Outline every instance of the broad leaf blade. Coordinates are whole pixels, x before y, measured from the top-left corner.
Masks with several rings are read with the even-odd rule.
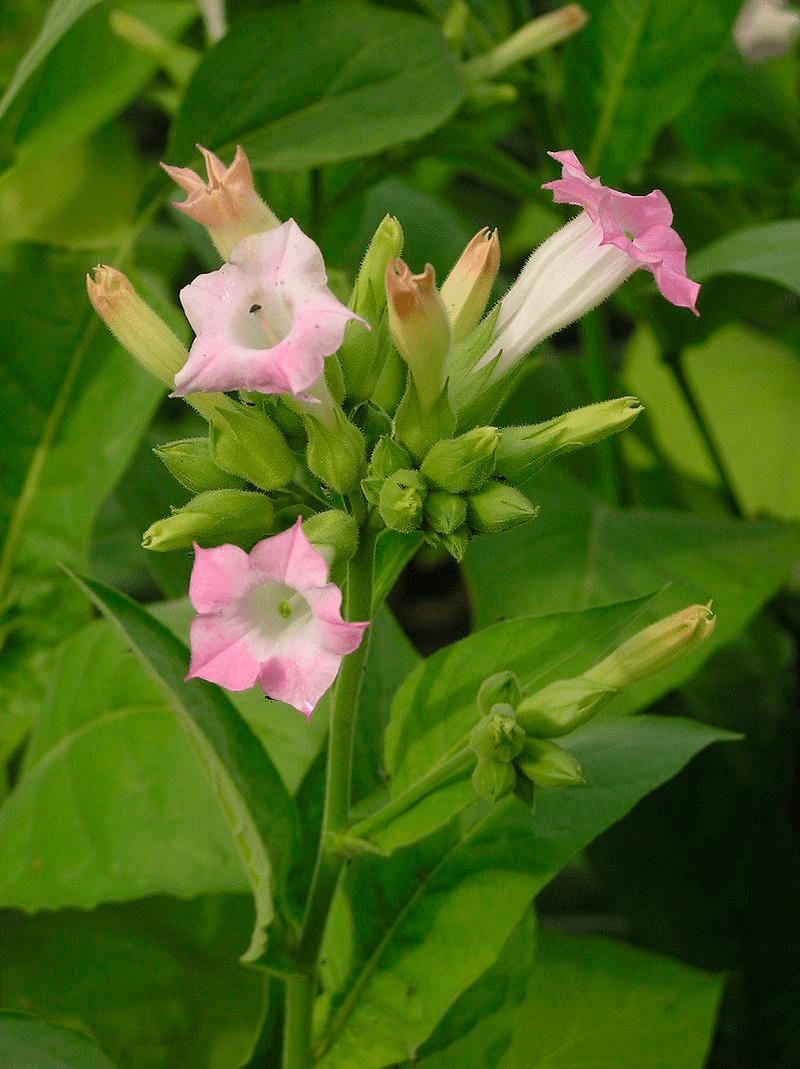
[[[21,1014],[0,1011],[0,1063],[7,1069],[86,1069],[116,1069],[106,1056],[83,1034]]]
[[[295,809],[272,762],[243,718],[238,714],[220,689],[202,681],[183,682],[189,652],[168,630],[128,598],[92,579],[75,577],[87,595],[129,641],[141,661],[160,686],[186,732],[221,805],[253,888],[257,917],[252,942],[243,960],[255,959],[264,948],[265,929],[273,917],[271,865],[275,865],[275,881],[280,888],[294,853],[297,835]]]
[[[690,277],[701,281],[719,274],[733,273],[755,277],[778,283],[796,293],[800,293],[800,220],[788,219],[749,228],[726,235],[692,256],[687,263],[687,271]]]

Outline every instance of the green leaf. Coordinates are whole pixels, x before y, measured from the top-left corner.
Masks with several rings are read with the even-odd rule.
[[[687,273],[694,279],[702,281],[719,274],[733,273],[755,277],[778,283],[796,293],[800,293],[800,220],[789,219],[752,227],[729,234],[707,246],[691,257],[687,263]]]
[[[658,955],[606,939],[569,937],[544,930],[540,935],[537,959],[509,1050],[499,1064],[500,1069],[574,1069],[578,1066],[607,1067],[615,1069],[701,1069],[710,1044],[721,987],[721,977],[705,974]]]
[[[373,590],[373,613],[385,600],[406,564],[411,560],[422,544],[422,537],[418,532],[408,535],[386,529],[380,533],[376,543]]]
[[[103,1050],[126,1069],[235,1069],[249,1061],[264,1015],[264,974],[236,962],[252,924],[252,901],[245,895],[199,898],[186,902],[165,898],[99,908],[92,912],[71,910],[34,916],[3,914],[3,951],[0,974],[4,1005],[14,1009],[23,1007],[51,1021],[78,1025],[95,1038]]]
[[[543,507],[534,521],[503,536],[485,536],[473,541],[464,562],[479,627],[499,618],[527,615],[533,606],[544,613],[593,606],[652,593],[670,583],[643,624],[693,603],[706,603],[712,597],[718,622],[714,633],[695,653],[660,674],[631,686],[622,700],[641,707],[689,677],[709,654],[736,634],[785,581],[798,551],[798,531],[775,524],[718,519],[664,511],[614,508],[598,500],[578,482],[552,466],[539,473],[526,487],[533,501]]]
[[[601,174],[606,183],[614,185],[648,158],[658,132],[690,105],[699,84],[728,40],[731,26],[740,5],[739,0],[700,0],[680,8],[652,0],[590,0],[583,4],[591,18],[587,29],[570,40],[565,48],[564,83],[569,87],[568,144],[574,146],[590,175]]]
[[[419,137],[447,121],[463,99],[464,90],[455,59],[437,26],[415,15],[343,0],[314,4],[313,33],[309,33],[309,12],[297,7],[278,7],[239,24],[207,55],[190,82],[167,155],[173,164],[189,161],[195,141],[219,149],[240,141],[255,167],[286,169],[304,168],[370,154]]]
[[[296,846],[297,833],[295,808],[272,762],[247,725],[219,688],[199,680],[183,682],[189,658],[188,650],[166,628],[128,598],[93,580],[76,578],[77,583],[123,635],[162,690],[187,735],[219,801],[253,889],[256,906],[256,922],[252,943],[243,960],[255,959],[264,948],[264,930],[273,917],[271,883],[281,889]]]
[[[345,887],[349,900],[340,903],[352,916],[350,949],[334,931],[322,954],[338,953],[337,968],[349,977],[320,1042],[320,1069],[375,1069],[412,1057],[459,994],[489,968],[536,893],[576,854],[603,830],[621,818],[641,798],[677,772],[697,752],[715,740],[731,738],[730,734],[680,719],[637,717],[594,720],[572,736],[569,745],[583,766],[586,785],[568,790],[540,791],[535,814],[513,798],[494,807],[480,801],[469,811],[470,823],[446,829],[388,859],[361,856],[352,860]]]
[[[90,1040],[78,1032],[16,1013],[0,1011],[0,1060],[6,1069],[114,1069],[113,1065]]]
[[[685,373],[695,399],[718,451],[732,489],[745,515],[752,516],[765,515],[785,520],[800,520],[800,364],[797,353],[779,342],[743,325],[729,324],[713,334],[704,344],[686,349],[682,357]]]

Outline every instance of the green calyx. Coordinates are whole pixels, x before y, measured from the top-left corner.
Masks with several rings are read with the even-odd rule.
[[[438,441],[427,454],[421,466],[421,471],[428,483],[440,490],[455,494],[467,494],[478,490],[493,473],[495,465],[495,453],[499,439],[499,433],[495,427],[476,427],[460,436]]]
[[[387,527],[402,533],[411,533],[421,527],[425,499],[427,495],[427,485],[419,472],[412,469],[400,469],[385,479],[379,493],[378,502],[379,513]]]
[[[182,508],[174,509],[171,515],[152,524],[144,534],[142,544],[144,548],[160,552],[190,548],[196,541],[205,548],[230,543],[249,548],[262,538],[274,531],[274,506],[267,496],[259,492],[222,489],[201,493]]]

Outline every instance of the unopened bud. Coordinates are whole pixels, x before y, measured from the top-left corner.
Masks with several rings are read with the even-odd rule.
[[[453,342],[458,343],[476,326],[485,311],[499,267],[500,259],[500,247],[496,229],[490,232],[488,228],[483,228],[469,243],[441,287],[441,297],[450,319]]]
[[[357,488],[365,472],[366,463],[364,438],[358,428],[348,420],[338,406],[333,406],[319,414],[324,417],[319,419],[311,408],[305,409],[304,422],[308,438],[307,463],[310,470],[324,483],[343,495],[350,493]]]
[[[472,776],[472,783],[477,793],[489,801],[496,802],[515,790],[517,776],[514,764],[485,758],[479,758]]]
[[[355,554],[358,547],[359,528],[355,518],[342,510],[329,510],[316,514],[303,521],[302,528],[310,543],[322,553],[330,568],[351,559]]]
[[[421,462],[435,444],[442,439],[449,438],[455,430],[455,417],[447,386],[443,387],[438,397],[429,408],[424,407],[419,397],[413,377],[409,377],[404,394],[395,416],[394,423],[395,433],[416,462]]]
[[[451,334],[449,318],[436,287],[433,267],[427,263],[423,274],[413,275],[403,260],[395,259],[388,263],[385,277],[390,327],[397,348],[411,371],[422,411],[427,412],[438,398],[444,386],[447,372],[447,359],[451,344]]]
[[[547,739],[536,739],[526,738],[522,751],[515,762],[521,772],[537,786],[545,788],[554,787],[562,787],[582,783],[581,767],[576,758],[561,747]]]
[[[231,543],[249,548],[271,531],[274,518],[274,510],[271,500],[263,494],[255,492],[221,489],[200,494],[183,507],[172,511],[172,515],[152,524],[144,534],[142,544],[144,548],[161,552],[174,549],[189,548],[196,542],[206,548]]]
[[[493,427],[476,427],[458,437],[439,441],[432,447],[421,466],[421,472],[429,483],[438,488],[456,494],[471,493],[479,489],[492,474],[495,466],[494,458],[499,436],[497,429]]]
[[[494,533],[508,530],[534,517],[538,511],[538,506],[533,506],[525,495],[509,485],[495,481],[489,481],[479,490],[467,498],[468,525],[477,533]]]
[[[422,521],[424,504],[427,493],[427,486],[419,472],[411,469],[401,469],[386,479],[380,492],[378,508],[382,519],[388,528],[404,533],[410,533],[418,529]]]
[[[297,463],[278,427],[265,413],[257,408],[231,404],[219,408],[210,427],[210,450],[215,463],[223,470],[242,477],[261,489],[272,490],[285,486],[294,474]]]
[[[556,457],[594,443],[631,425],[644,408],[636,397],[624,397],[579,408],[549,421],[534,425],[502,428],[496,454],[496,474],[517,483],[531,476]]]
[[[245,480],[220,469],[213,461],[209,446],[209,439],[200,437],[180,440],[155,447],[153,451],[165,465],[178,482],[195,494],[218,489],[243,489],[246,484]]]
[[[483,717],[491,712],[492,707],[498,704],[506,704],[515,709],[520,701],[521,693],[518,681],[514,673],[510,671],[502,671],[487,678],[481,685],[478,692],[477,699],[478,710]]]
[[[493,706],[489,714],[483,717],[471,731],[469,745],[479,758],[492,758],[499,761],[510,762],[522,751],[526,734],[516,722],[514,711],[511,705],[498,703]]]
[[[441,535],[441,545],[454,559],[458,563],[462,562],[472,536],[466,524],[452,532]]]
[[[188,360],[188,352],[168,326],[157,314],[135,291],[130,281],[122,272],[105,265],[98,265],[94,270],[94,279],[87,274],[87,289],[91,303],[121,345],[152,374],[172,388],[175,375]]]
[[[517,707],[518,720],[527,735],[542,738],[556,737],[567,734],[588,720],[618,692],[615,688],[583,677],[556,681],[522,700]]]
[[[585,679],[615,688],[621,688],[662,670],[679,660],[707,639],[714,630],[716,619],[709,605],[692,605],[647,627],[628,640],[601,662],[583,674]]]
[[[424,503],[424,514],[426,522],[431,529],[441,534],[450,534],[463,525],[466,519],[466,503],[464,499],[456,495],[437,490],[433,490],[428,493]]]
[[[176,208],[204,226],[223,259],[227,260],[232,249],[243,238],[278,227],[280,221],[256,193],[248,160],[242,148],[238,147],[232,164],[227,168],[215,154],[197,145],[205,160],[207,175],[207,182],[189,168],[176,167],[160,164],[165,172],[189,195],[186,201],[174,204]]]

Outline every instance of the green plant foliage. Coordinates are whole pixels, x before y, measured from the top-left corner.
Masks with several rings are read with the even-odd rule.
[[[737,274],[769,280],[800,294],[800,220],[783,220],[732,232],[693,255],[687,265],[692,276],[701,281],[720,274]]]
[[[113,1065],[97,1047],[83,1035],[75,1031],[16,1013],[0,1012],[0,1055],[9,1069],[26,1069],[35,1065],[37,1069],[114,1069]]]

